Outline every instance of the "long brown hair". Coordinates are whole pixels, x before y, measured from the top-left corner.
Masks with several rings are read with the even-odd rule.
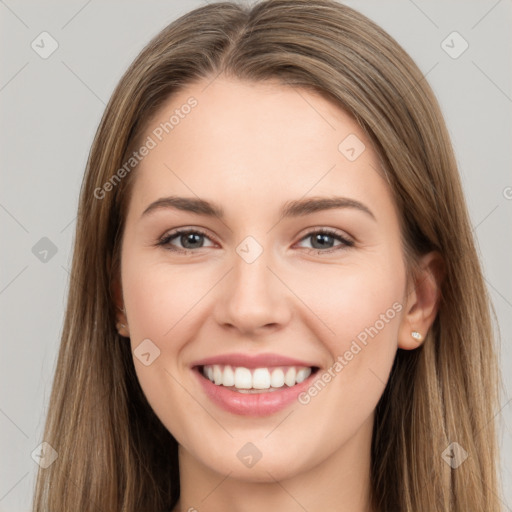
[[[436,98],[417,66],[393,38],[360,13],[333,0],[268,0],[249,6],[232,2],[213,3],[190,12],[166,27],[144,48],[121,79],[106,108],[91,149],[80,195],[68,302],[44,438],[59,454],[53,465],[38,472],[33,511],[170,511],[179,498],[179,474],[176,441],[152,411],[137,381],[129,344],[115,330],[116,314],[110,286],[119,269],[119,252],[134,169],[116,182],[111,179],[126,162],[152,116],[172,94],[201,79],[212,80],[221,73],[243,80],[257,81],[275,79],[290,86],[317,91],[351,113],[372,140],[388,178],[400,216],[406,260],[411,269],[419,255],[432,250],[440,251],[446,266],[438,315],[423,344],[415,350],[398,350],[387,386],[377,406],[372,444],[371,494],[375,508],[383,512],[455,511],[500,511],[495,422],[500,378],[491,319],[492,307],[485,287],[449,135]],[[451,442],[457,442],[469,455],[455,470],[441,456]]]

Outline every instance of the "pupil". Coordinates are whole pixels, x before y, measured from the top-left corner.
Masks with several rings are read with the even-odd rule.
[[[187,246],[187,244],[190,243],[194,244],[194,242],[196,242],[197,244],[197,238],[200,238],[202,235],[197,234],[193,233],[188,233],[190,234],[183,235],[182,237],[182,243],[186,248]],[[194,238],[196,238],[196,240],[194,241]],[[184,240],[185,242],[184,244],[183,242]]]
[[[331,238],[331,236],[327,234],[317,234],[315,238],[317,239],[315,241],[320,243],[320,246],[323,247],[330,246],[326,240],[327,239]]]

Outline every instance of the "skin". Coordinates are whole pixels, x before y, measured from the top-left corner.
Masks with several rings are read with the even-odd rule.
[[[181,498],[175,511],[244,511],[279,510],[283,512],[332,510],[356,512],[369,511],[370,446],[375,408],[385,388],[397,349],[413,350],[422,343],[411,336],[413,329],[425,335],[435,318],[439,291],[433,270],[438,256],[432,253],[421,258],[422,273],[407,284],[398,215],[387,183],[380,172],[377,156],[358,124],[336,105],[314,93],[270,82],[247,83],[221,76],[214,80],[195,83],[168,100],[149,124],[146,136],[193,95],[199,104],[140,162],[127,215],[121,254],[121,274],[114,284],[118,307],[126,309],[117,319],[127,326],[119,330],[134,350],[147,337],[160,349],[160,356],[147,367],[134,357],[136,374],[152,408],[179,443]],[[395,303],[402,308],[306,406],[297,402],[267,417],[244,417],[222,410],[205,395],[190,367],[194,360],[219,354],[272,352],[316,363],[325,372],[365,328],[374,324]],[[308,197],[328,197],[334,194],[362,202],[376,218],[354,208],[328,209],[297,218],[279,219],[279,209],[286,201]],[[171,195],[202,198],[222,205],[226,216],[223,220],[174,209],[159,209],[141,218],[142,213],[154,200]],[[155,245],[160,238],[177,228],[198,228],[206,232],[186,255]],[[367,147],[355,161],[349,161],[337,147],[349,134],[355,134]],[[250,235],[264,248],[262,254],[250,265],[235,250]],[[347,248],[337,238],[327,238],[328,247],[321,249],[311,232],[329,227],[355,243]],[[255,444],[263,457],[249,469],[236,456],[247,442]],[[190,238],[177,236],[168,245],[181,250]]]

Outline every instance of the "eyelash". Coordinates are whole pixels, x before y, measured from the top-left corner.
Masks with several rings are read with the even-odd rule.
[[[322,229],[314,230],[309,232],[301,238],[301,241],[318,234],[327,235],[343,243],[336,247],[325,250],[310,248],[305,248],[308,252],[323,253],[332,253],[341,250],[345,250],[354,246],[354,242],[344,237],[338,232],[334,230],[326,228],[320,228]],[[176,248],[170,245],[170,241],[184,234],[197,234],[205,237],[210,238],[205,232],[199,229],[178,229],[166,235],[159,240],[156,245],[161,246],[170,251],[183,254],[189,254],[197,251],[203,248],[193,249],[184,249]]]

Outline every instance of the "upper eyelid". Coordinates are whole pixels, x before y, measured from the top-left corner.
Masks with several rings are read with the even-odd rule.
[[[184,234],[193,233],[199,234],[207,238],[216,243],[217,243],[216,238],[209,234],[205,230],[197,228],[177,228],[176,230],[166,233],[159,239],[161,240],[172,239]]]

